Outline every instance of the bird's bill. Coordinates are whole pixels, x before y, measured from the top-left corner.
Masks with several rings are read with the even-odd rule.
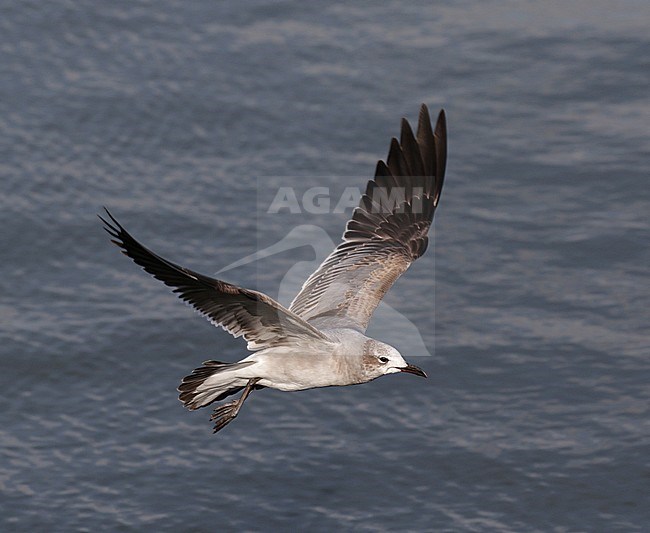
[[[423,370],[416,366],[411,364],[409,364],[406,366],[398,369],[402,372],[409,373],[426,378],[428,378],[426,374]]]

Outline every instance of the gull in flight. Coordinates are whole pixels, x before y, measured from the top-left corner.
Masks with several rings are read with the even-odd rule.
[[[234,420],[251,391],[268,387],[284,391],[296,391],[319,387],[362,384],[387,374],[404,372],[427,377],[421,369],[405,361],[396,348],[364,335],[375,309],[391,286],[427,248],[429,231],[442,189],[447,155],[445,113],[441,110],[433,130],[426,105],[421,106],[416,135],[406,120],[402,118],[400,140],[392,139],[387,160],[377,162],[375,174],[347,224],[341,242],[307,280],[288,308],[264,294],[203,275],[164,259],[135,240],[106,209],[107,218],[99,217],[114,244],[144,270],[165,284],[212,323],[236,337],[243,337],[251,354],[239,362],[231,363],[208,360],[183,379],[178,389],[180,401],[192,411],[242,392],[239,398],[217,406],[211,416],[215,433]]]

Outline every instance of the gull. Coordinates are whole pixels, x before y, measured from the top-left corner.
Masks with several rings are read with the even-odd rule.
[[[252,391],[267,387],[285,391],[296,391],[320,387],[362,384],[391,373],[408,373],[427,378],[423,369],[407,363],[395,347],[364,335],[374,311],[390,287],[427,248],[429,231],[440,196],[445,173],[447,150],[445,112],[441,110],[433,129],[427,107],[423,104],[420,109],[416,135],[407,120],[402,118],[400,140],[392,139],[386,161],[378,161],[375,172],[346,226],[341,242],[306,281],[288,308],[263,293],[231,284],[196,272],[167,260],[140,244],[104,207],[107,219],[99,215],[113,243],[139,266],[172,289],[178,296],[210,321],[235,337],[243,337],[251,354],[236,363],[207,360],[183,379],[178,389],[180,400],[187,409],[196,410],[241,392],[239,398],[217,406],[211,416],[216,434],[233,420]]]

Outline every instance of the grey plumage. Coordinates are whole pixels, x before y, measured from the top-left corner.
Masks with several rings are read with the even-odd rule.
[[[237,363],[207,361],[181,381],[179,398],[188,409],[197,409],[243,390],[241,398],[217,407],[213,413],[216,433],[233,419],[252,390],[268,387],[290,391],[326,386],[363,383],[389,373],[407,372],[426,377],[422,370],[406,363],[396,348],[365,336],[366,329],[376,307],[394,282],[427,248],[429,231],[442,189],[446,164],[446,119],[442,110],[433,131],[427,108],[423,105],[420,111],[417,133],[413,133],[407,121],[402,119],[400,141],[392,139],[386,162],[378,161],[375,173],[345,229],[342,241],[305,283],[288,309],[264,294],[211,278],[175,264],[157,255],[136,241],[106,209],[107,218],[100,217],[113,242],[138,265],[171,288],[181,298],[211,321],[236,337],[243,336],[252,354]]]

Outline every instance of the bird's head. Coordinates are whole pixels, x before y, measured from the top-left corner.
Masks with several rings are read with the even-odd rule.
[[[383,375],[388,374],[402,372],[408,373],[427,378],[426,373],[418,367],[407,363],[397,349],[387,344],[372,340],[366,343],[364,350],[363,361],[364,369],[367,375],[374,379]]]

